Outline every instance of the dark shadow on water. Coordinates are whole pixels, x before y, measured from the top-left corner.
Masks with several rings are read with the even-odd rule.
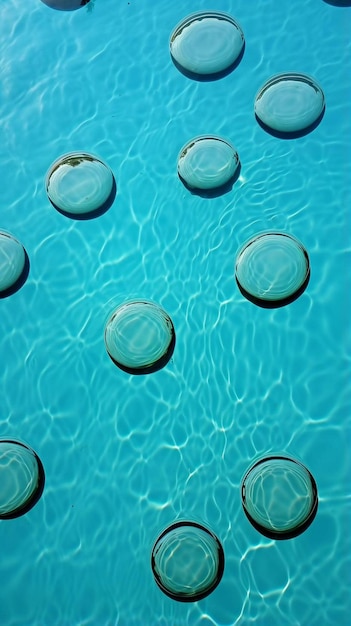
[[[239,163],[235,172],[233,176],[225,184],[220,186],[213,189],[200,189],[194,188],[189,186],[183,178],[178,174],[179,178],[183,184],[188,190],[191,194],[199,196],[203,198],[215,198],[230,192],[232,190],[233,186],[238,179],[240,175],[241,169],[241,164]]]
[[[45,473],[43,465],[40,459],[34,451],[32,450],[38,465],[38,481],[37,486],[35,490],[28,499],[20,506],[14,510],[8,513],[2,513],[0,516],[0,520],[14,519],[19,517],[25,514],[34,507],[41,497],[44,489],[45,483]],[[23,447],[27,449],[27,446],[17,441],[7,440],[6,443],[14,443],[17,445],[23,445]]]
[[[136,375],[142,375],[154,373],[165,367],[165,366],[170,360],[173,355],[175,347],[176,339],[175,331],[173,325],[171,330],[172,334],[169,344],[164,354],[158,359],[152,363],[141,367],[130,367],[115,360],[107,350],[107,352],[113,363],[120,369],[125,372],[129,374]]]
[[[95,0],[70,0],[72,1],[64,0],[42,0],[43,4],[55,10],[61,11],[65,11],[67,12],[76,10],[81,8],[85,6],[87,7],[88,11],[92,11],[94,4]]]
[[[210,74],[205,74],[205,75],[192,72],[184,68],[171,56],[173,63],[180,73],[181,73],[188,78],[195,80],[199,82],[210,82],[218,80],[228,75],[238,66],[242,59],[244,54],[245,48],[245,42],[240,53],[236,60],[229,67],[222,71],[216,73]]]
[[[282,139],[294,139],[302,137],[306,135],[315,130],[322,120],[324,116],[325,112],[325,106],[323,110],[314,123],[299,131],[290,132],[286,132],[278,131],[264,124],[256,114],[255,115],[256,120],[260,127],[265,131],[271,135],[277,138]]]
[[[0,292],[0,299],[6,298],[6,297],[10,296],[16,292],[23,286],[26,281],[29,274],[30,267],[30,263],[28,255],[24,248],[25,260],[24,267],[22,273],[13,285],[7,289]]]
[[[351,5],[351,0],[322,0],[326,3],[333,6],[340,7],[350,7]]]
[[[273,309],[282,307],[292,303],[301,296],[307,287],[309,283],[310,279],[310,269],[308,269],[308,272],[304,281],[300,287],[292,294],[284,298],[277,300],[265,300],[256,297],[251,294],[244,289],[240,284],[236,277],[236,282],[240,292],[244,297],[252,303],[262,308],[269,309]]]
[[[53,207],[60,213],[66,217],[76,220],[80,221],[84,221],[96,218],[102,215],[109,210],[113,203],[115,199],[117,191],[117,187],[116,182],[114,177],[112,189],[110,195],[106,201],[100,207],[95,210],[91,211],[87,213],[79,214],[71,213],[63,210],[58,207],[49,199]]]

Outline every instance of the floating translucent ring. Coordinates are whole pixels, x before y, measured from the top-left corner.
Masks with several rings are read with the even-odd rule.
[[[224,569],[224,552],[221,544],[215,534],[200,524],[190,521],[181,521],[173,524],[162,532],[153,546],[151,558],[151,565],[155,581],[161,590],[172,599],[182,602],[193,602],[203,599],[215,589],[221,580]]]
[[[233,146],[226,140],[216,136],[199,136],[188,142],[183,147],[178,157],[178,174],[183,183],[191,189],[209,190],[223,187],[233,179],[239,166],[239,157],[237,152]]]
[[[87,153],[73,152],[62,156],[52,164],[46,176],[46,189],[48,197],[54,207],[65,215],[80,218],[93,217],[102,213],[111,205],[115,194],[115,181],[111,169],[101,160],[97,157]]]
[[[37,503],[41,496],[43,491],[45,480],[45,475],[43,466],[41,461],[35,452],[25,444],[17,440],[5,439],[0,439],[0,482],[1,486],[0,495],[0,519],[10,519],[18,517],[25,514]]]
[[[284,135],[304,134],[310,131],[319,123],[325,108],[325,99],[323,91],[314,79],[306,75],[297,73],[284,73],[272,77],[262,86],[255,98],[255,112],[256,116],[266,130],[280,133]]]
[[[257,461],[246,473],[242,481],[241,490],[242,506],[247,517],[256,530],[265,536],[274,539],[288,539],[296,537],[305,531],[315,518],[318,506],[318,499],[317,486],[314,478],[308,469],[300,462],[287,456],[268,456]]]
[[[172,58],[178,68],[191,76],[209,76],[220,74],[233,68],[240,59],[244,44],[244,35],[240,26],[230,15],[220,12],[198,12],[188,16],[179,23],[173,31],[170,38],[170,50]]]
[[[104,340],[107,352],[114,363],[121,369],[130,374],[145,374],[152,373],[164,367],[172,356],[175,345],[175,332],[172,320],[162,308],[154,303],[142,300],[127,302],[119,306],[110,316],[105,326]]]
[[[308,254],[304,247],[296,238],[281,232],[267,232],[255,236],[246,243],[237,254],[235,270],[236,282],[242,294],[253,303],[264,308],[275,308],[291,303],[301,295],[309,282],[310,272],[310,266]]]
[[[88,4],[91,0],[41,0],[44,4],[51,8],[58,10],[67,11],[71,11],[76,10]]]
[[[11,234],[4,231],[0,231],[0,298],[3,298],[13,293],[22,286],[28,274],[29,262],[27,254],[22,244]]]

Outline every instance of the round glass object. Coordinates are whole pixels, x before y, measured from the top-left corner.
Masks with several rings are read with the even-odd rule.
[[[20,278],[25,268],[26,257],[24,248],[20,242],[15,237],[9,233],[1,231],[0,234],[0,295],[13,287]]]
[[[112,314],[106,323],[104,336],[106,349],[113,362],[121,369],[131,374],[146,374],[155,372],[165,366],[173,354],[175,343],[175,331],[171,318],[161,307],[151,302],[143,301],[132,301],[120,305]]]
[[[325,106],[324,93],[314,79],[303,74],[293,73],[285,73],[270,78],[261,88],[256,96],[255,103],[255,113],[258,119],[269,129],[287,134],[306,131],[318,121],[324,110]]]
[[[298,461],[286,456],[269,456],[258,461],[247,471],[242,482],[241,489],[242,505],[247,518],[256,529],[265,536],[274,539],[287,539],[296,537],[306,530],[313,520],[316,514],[318,506],[318,497],[316,483],[312,475],[306,467]]]
[[[239,165],[239,158],[238,154],[232,145],[227,141],[219,137],[213,136],[199,136],[188,142],[182,149],[178,158],[178,173],[180,178],[189,188],[203,190],[215,189],[223,186],[229,182],[234,176]]]
[[[240,26],[231,16],[220,12],[199,12],[188,16],[177,25],[171,35],[170,42],[170,49],[171,55],[180,68],[192,74],[205,76],[220,73],[230,68],[237,61],[244,46],[244,35]]]
[[[98,212],[110,198],[114,187],[114,177],[110,168],[97,157],[90,154],[74,152],[62,156],[52,164],[46,176],[46,190],[50,201],[58,210],[68,214],[80,216]]]
[[[224,569],[224,554],[222,546],[218,539],[210,530],[199,524],[189,521],[176,522],[166,529],[158,538],[152,550],[151,565],[156,583],[165,594],[175,600],[183,602],[192,602],[200,600],[210,594],[218,585],[222,577]]]
[[[41,0],[44,4],[51,8],[58,10],[67,11],[71,11],[79,9],[88,4],[91,0]]]
[[[310,266],[307,252],[301,243],[295,238],[284,233],[276,232],[269,232],[257,235],[248,241],[240,250],[237,256],[235,270],[236,280],[241,293],[249,300],[255,304],[267,308],[273,308],[289,304],[302,294],[308,283],[310,275]]]
[[[38,501],[43,491],[45,479],[44,470],[42,463],[36,453],[29,447],[20,441],[1,439],[0,444],[0,519],[9,519],[18,517],[28,512]]]

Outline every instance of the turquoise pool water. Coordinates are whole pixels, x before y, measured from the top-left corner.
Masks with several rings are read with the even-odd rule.
[[[28,279],[16,293],[0,301],[1,358],[0,437],[23,439],[39,454],[47,479],[41,500],[25,516],[0,522],[0,623],[5,626],[247,626],[347,626],[351,610],[350,473],[350,189],[350,60],[351,8],[318,0],[245,2],[185,3],[98,0],[71,13],[54,11],[38,0],[9,0],[0,7],[1,230],[10,231],[25,247],[31,264]],[[319,507],[315,520],[301,536],[285,541],[268,540],[251,527],[241,508],[239,483],[256,457],[282,451],[300,459],[311,471],[318,485]],[[208,526],[222,542],[226,560],[223,578],[212,594],[197,603],[183,604],[166,597],[153,581],[150,563],[151,549],[161,531],[178,519],[190,519]],[[302,297],[285,307],[268,310],[256,306],[242,297],[234,280],[236,252],[247,239],[264,230],[281,230],[298,238],[309,251],[311,279]],[[103,331],[111,311],[128,298],[143,298],[159,303],[172,317],[177,337],[173,358],[163,369],[148,376],[132,376],[116,368],[105,351]],[[209,9],[229,12],[241,24],[246,40],[244,55],[235,70],[218,80],[200,82],[187,78],[176,69],[169,55],[169,35],[189,12]],[[60,155],[73,151],[93,152],[109,164],[115,176],[118,192],[110,209],[95,219],[79,221],[58,213],[46,198],[44,175]],[[321,123],[310,133],[297,139],[281,139],[268,134],[256,122],[253,109],[256,92],[272,75],[290,71],[312,74],[324,91],[327,106]],[[235,146],[241,161],[240,175],[229,192],[211,198],[190,193],[176,176],[178,151],[193,137],[206,134],[223,136]]]

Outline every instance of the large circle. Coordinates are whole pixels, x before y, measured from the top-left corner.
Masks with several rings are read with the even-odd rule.
[[[244,35],[240,26],[230,15],[220,12],[198,12],[188,16],[179,23],[173,31],[170,38],[170,49],[171,55],[179,69],[194,75],[209,76],[222,73],[232,67],[238,59],[244,46]]]
[[[165,366],[173,354],[175,343],[175,332],[172,320],[162,308],[154,303],[142,300],[137,300],[124,303],[113,312],[106,323],[104,336],[106,349],[113,362],[121,369],[131,374],[146,374],[154,372]]]
[[[16,285],[20,280],[25,270],[26,258],[26,253],[22,244],[11,234],[0,230],[0,297],[5,295],[15,288]]]
[[[287,135],[309,130],[318,122],[322,115],[325,107],[325,99],[323,91],[314,79],[306,75],[297,73],[284,73],[272,77],[262,86],[255,98],[255,113],[259,121],[261,121],[266,129],[280,132]]]
[[[74,152],[62,156],[52,164],[46,176],[46,189],[48,197],[54,207],[65,214],[76,216],[91,215],[103,210],[105,204],[109,201],[114,189],[114,177],[110,168],[96,156],[86,153]]]
[[[288,304],[300,296],[307,286],[310,275],[310,266],[307,252],[301,243],[295,238],[285,233],[279,232],[266,232],[251,238],[239,251],[236,258],[235,273],[237,284],[242,294],[249,300],[255,304],[267,308],[274,308]]]
[[[311,473],[301,462],[289,457],[288,456],[269,456],[259,460],[247,471],[243,479],[241,487],[242,506],[249,521],[263,535],[273,539],[287,539],[295,537],[305,531],[312,522],[317,512],[318,502],[317,485]]]
[[[151,565],[155,580],[160,589],[168,596],[175,600],[183,602],[192,602],[200,600],[210,594],[218,585],[222,577],[224,569],[224,554],[222,546],[217,537],[209,530],[200,524],[190,521],[183,521],[175,523],[162,532],[153,546],[151,558]]]
[[[183,146],[178,157],[178,173],[180,178],[186,186],[192,189],[206,190],[219,188],[225,186],[229,181],[233,179],[239,165],[239,157],[234,147],[226,140],[216,136],[200,136],[194,138]]]
[[[10,519],[18,517],[28,512],[37,502],[41,496],[43,491],[45,479],[44,468],[38,456],[32,449],[22,442],[15,440],[0,439],[0,519]]]

